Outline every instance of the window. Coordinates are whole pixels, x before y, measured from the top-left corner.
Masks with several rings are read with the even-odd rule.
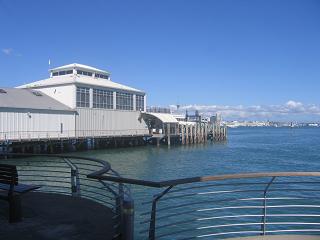
[[[125,110],[133,110],[133,94],[127,93],[116,92],[116,109]]]
[[[79,107],[89,107],[90,105],[90,97],[89,88],[81,87],[77,87],[76,102],[76,106]]]
[[[32,95],[33,93],[34,95],[39,97],[42,96],[43,96],[41,92],[37,91],[32,91]]]
[[[136,110],[139,111],[144,111],[144,96],[142,95],[136,95]]]
[[[108,79],[108,76],[106,75],[95,73],[95,77],[99,78]]]
[[[81,70],[77,70],[77,74],[88,76],[92,76],[92,72],[83,71]]]
[[[57,76],[71,74],[73,73],[73,70],[66,70],[68,71],[64,71],[54,72],[53,71],[52,76]]]
[[[93,108],[100,108],[113,109],[113,92],[111,91],[97,89],[93,89]]]

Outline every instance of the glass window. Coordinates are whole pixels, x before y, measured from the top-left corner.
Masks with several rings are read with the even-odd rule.
[[[133,94],[127,93],[116,92],[116,109],[125,110],[133,110]]]
[[[96,89],[93,89],[93,108],[100,108],[113,109],[113,93],[112,91]]]
[[[77,87],[77,96],[76,103],[77,107],[89,107],[90,105],[90,90],[89,88],[81,87]]]
[[[96,73],[95,76],[95,77],[99,78],[108,79],[108,76],[106,75]]]
[[[144,96],[142,95],[136,95],[136,110],[139,111],[144,111]]]
[[[63,75],[72,74],[73,72],[73,70],[69,70],[65,71],[53,72],[52,75],[55,76]]]
[[[92,76],[92,72],[83,71],[81,70],[77,70],[77,74],[88,76]]]

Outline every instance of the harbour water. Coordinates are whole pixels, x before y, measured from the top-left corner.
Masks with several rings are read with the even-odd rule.
[[[167,180],[187,177],[252,172],[302,171],[320,171],[320,128],[238,128],[229,130],[228,141],[224,143],[214,144],[210,143],[202,145],[176,146],[171,148],[165,147],[158,148],[153,146],[108,150],[90,151],[82,154],[92,156],[106,160],[111,163],[112,167],[124,176],[129,177],[147,180]],[[148,212],[150,207],[141,204],[142,202],[151,200],[154,193],[160,193],[159,189],[132,186],[132,192],[135,200],[136,210],[136,239],[142,239],[138,232],[149,226],[143,226],[138,223],[144,220],[140,215],[144,211]],[[257,230],[259,227],[253,228],[250,230]],[[179,205],[179,198],[175,203]],[[319,218],[313,221],[318,222]],[[288,221],[284,217],[283,221]],[[290,219],[298,221],[300,219]],[[163,239],[173,239],[169,237]],[[247,218],[242,221],[248,221]]]
[[[320,171],[320,128],[237,128],[229,130],[228,141],[224,143],[214,144],[209,143],[202,145],[173,146],[169,148],[165,146],[158,148],[153,146],[107,150],[100,150],[80,153],[83,155],[100,158],[105,160],[111,163],[112,167],[124,176],[129,177],[148,180],[164,180],[197,176],[249,172],[280,171]]]

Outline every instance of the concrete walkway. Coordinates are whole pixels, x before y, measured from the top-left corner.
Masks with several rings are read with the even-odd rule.
[[[26,193],[22,198],[23,222],[8,224],[8,203],[4,201],[0,201],[0,239],[11,240],[58,240],[86,240],[90,239],[97,240],[103,239],[104,240],[112,239],[113,233],[113,223],[112,219],[113,215],[112,211],[106,207],[90,200],[79,198],[74,198],[69,196],[57,194],[35,193]]]

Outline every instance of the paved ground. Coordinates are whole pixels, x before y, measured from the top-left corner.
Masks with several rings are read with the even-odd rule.
[[[99,204],[89,200],[56,194],[34,193],[28,193],[22,196],[23,221],[18,223],[9,224],[7,219],[8,213],[8,204],[4,201],[0,201],[0,239],[9,240],[76,240],[86,240],[90,239],[97,240],[103,239],[104,240],[112,239],[113,233],[113,224],[112,220],[113,214],[111,210]]]

